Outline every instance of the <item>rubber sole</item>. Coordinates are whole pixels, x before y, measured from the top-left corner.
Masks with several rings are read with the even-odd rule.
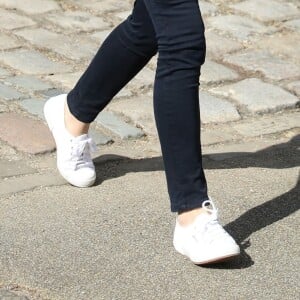
[[[235,254],[233,254],[225,256],[215,259],[207,260],[208,261],[196,262],[192,261],[194,264],[202,266],[221,263],[229,261],[235,258],[241,254],[239,253]]]
[[[182,255],[190,259],[195,265],[200,265],[198,266],[205,265],[221,263],[231,260],[236,257],[240,255],[240,251],[238,252],[227,254],[223,256],[220,256],[216,258],[214,258],[199,262],[198,261],[194,261],[187,255],[178,247],[177,248],[173,242],[173,245],[176,251]]]
[[[67,182],[73,186],[80,188],[86,188],[90,187],[94,185],[96,180],[96,175],[89,180],[90,181],[80,182],[80,183],[75,181],[71,179],[66,175],[57,167],[60,174]]]

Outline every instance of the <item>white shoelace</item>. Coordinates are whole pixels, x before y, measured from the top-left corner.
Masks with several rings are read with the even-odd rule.
[[[205,239],[208,243],[212,243],[216,240],[226,240],[230,237],[229,235],[218,222],[217,214],[217,210],[212,201],[208,200],[203,203],[202,207],[206,210],[207,210],[210,215],[211,216],[205,216],[206,220],[206,222],[205,222],[200,218],[198,219],[199,221],[195,223],[194,232],[194,238],[198,240],[199,239]],[[211,206],[212,208],[209,207]]]
[[[93,167],[92,156],[91,158],[91,153],[96,151],[97,147],[92,138],[88,138],[86,139],[81,141],[75,139],[71,140],[72,145],[71,150],[71,157],[72,167],[76,170],[83,167]]]

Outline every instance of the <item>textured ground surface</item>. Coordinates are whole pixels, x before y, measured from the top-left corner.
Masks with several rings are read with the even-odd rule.
[[[95,157],[98,179],[96,185],[89,189],[78,189],[68,186],[55,169],[55,145],[43,121],[42,108],[47,97],[69,91],[85,69],[100,44],[111,29],[130,14],[132,1],[31,0],[30,5],[20,0],[0,0],[0,267],[0,299],[30,300],[111,299],[299,299],[299,184],[300,115],[299,106],[300,84],[299,36],[300,22],[299,0],[199,1],[205,22],[208,49],[206,62],[202,69],[200,93],[204,163],[211,193],[219,208],[221,221],[240,244],[243,250],[242,256],[234,262],[208,268],[197,267],[173,251],[171,240],[175,215],[169,214],[169,206],[161,157],[152,111],[152,94],[156,58],[125,88],[99,116],[92,128],[92,134],[100,148]]]

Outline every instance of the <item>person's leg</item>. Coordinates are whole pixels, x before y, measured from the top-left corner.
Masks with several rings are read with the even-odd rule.
[[[217,221],[217,212],[213,203],[208,197],[206,182],[202,166],[202,160],[200,140],[199,82],[200,68],[205,59],[205,46],[204,27],[197,0],[144,0],[153,22],[157,37],[159,54],[154,93],[154,108],[157,127],[161,144],[171,204],[171,211],[179,213],[175,226],[173,244],[176,250],[180,253],[187,256],[196,264],[204,264],[226,260],[239,254],[239,247]]]
[[[74,88],[68,95],[68,108],[66,111],[66,125],[69,130],[74,132],[87,129],[87,124],[91,123],[116,94],[143,68],[157,51],[157,46],[155,34],[151,20],[144,4],[143,0],[136,0],[132,14],[116,28],[112,32],[103,43],[91,63]]]
[[[144,0],[153,22],[158,40],[158,50],[159,54],[154,93],[154,108],[157,127],[160,139],[171,202],[171,211],[176,212],[186,211],[201,207],[202,203],[208,199],[206,182],[202,166],[200,138],[199,86],[200,67],[205,59],[205,45],[204,28],[197,0]]]
[[[57,153],[57,166],[62,176],[70,183],[79,187],[85,187],[90,186],[95,182],[96,176],[95,168],[92,160],[91,151],[93,147],[92,141],[88,134],[89,125],[120,89],[140,71],[157,51],[157,44],[152,22],[145,7],[143,0],[137,0],[134,7],[132,15],[115,29],[104,42],[89,66],[78,82],[73,90],[67,95],[61,95],[49,99],[44,106],[44,112],[46,120],[53,135],[56,143]]]

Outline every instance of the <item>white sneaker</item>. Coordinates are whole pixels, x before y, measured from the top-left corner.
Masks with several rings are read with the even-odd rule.
[[[213,263],[222,262],[240,254],[240,249],[234,240],[223,228],[218,222],[217,217],[217,210],[211,200],[207,200],[201,206],[208,212],[199,215],[192,224],[186,227],[179,224],[177,219],[174,234],[173,245],[178,252],[190,258],[192,262],[198,265]]]
[[[74,137],[69,133],[65,127],[64,118],[64,108],[67,97],[66,93],[58,96],[50,98],[45,104],[44,111],[45,118],[50,129],[55,139],[57,152],[57,166],[60,173],[68,182],[77,187],[88,187],[94,184],[96,177],[95,168],[91,156],[91,152],[96,150],[96,146],[88,135],[84,134],[78,137]]]

